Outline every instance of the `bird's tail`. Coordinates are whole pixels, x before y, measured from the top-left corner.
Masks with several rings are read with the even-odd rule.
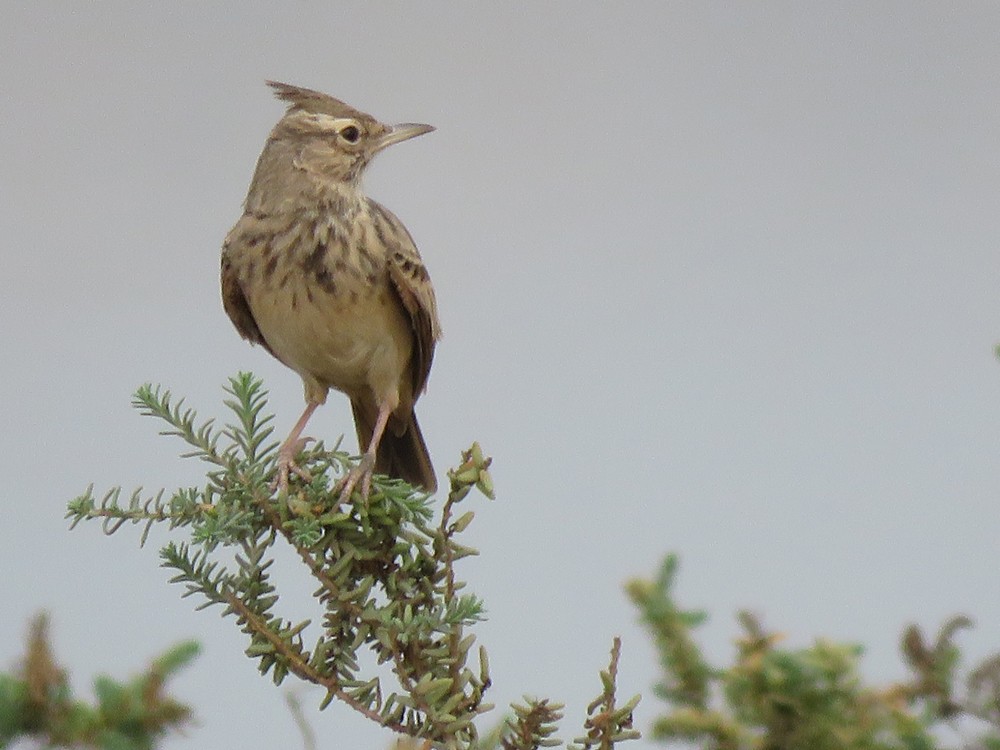
[[[430,457],[415,415],[412,411],[407,421],[403,422],[392,418],[383,435],[376,452],[375,472],[404,480],[408,483],[432,493],[437,490],[437,483]],[[360,449],[365,451],[370,441],[373,433],[376,411],[367,409],[355,399],[351,401]]]

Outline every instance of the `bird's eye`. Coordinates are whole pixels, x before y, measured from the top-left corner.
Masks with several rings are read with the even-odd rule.
[[[353,125],[348,125],[339,131],[340,136],[349,143],[354,144],[360,139],[360,131],[358,127]]]

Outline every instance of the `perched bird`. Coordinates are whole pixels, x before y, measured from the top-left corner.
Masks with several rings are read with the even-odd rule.
[[[357,484],[367,499],[373,472],[394,476],[433,493],[437,486],[433,468],[413,408],[425,387],[440,331],[434,291],[412,237],[394,214],[364,194],[360,179],[374,156],[387,147],[434,130],[425,124],[387,125],[324,93],[276,82],[267,82],[289,108],[271,132],[258,161],[241,216],[224,241],[221,262],[222,296],[225,310],[243,338],[260,345],[303,378],[306,408],[278,452],[278,488],[287,491],[289,472],[309,477],[295,462],[306,423],[332,387],[350,398],[362,457],[340,483],[341,500],[347,500]]]

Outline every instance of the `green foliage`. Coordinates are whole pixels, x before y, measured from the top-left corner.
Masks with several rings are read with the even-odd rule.
[[[91,747],[106,750],[150,750],[158,739],[169,730],[187,723],[190,717],[190,709],[166,695],[163,690],[166,680],[193,660],[200,648],[193,642],[181,643],[155,660],[145,672],[124,683],[103,675],[95,679],[94,685],[97,702],[93,704],[73,699],[65,672],[54,660],[48,638],[46,617],[38,616],[32,626],[25,657],[17,674],[0,673],[0,748],[5,748],[21,737],[32,737],[50,747]]]
[[[933,643],[928,644],[916,626],[906,628],[901,648],[913,675],[909,681],[884,688],[865,687],[859,674],[860,646],[820,640],[805,649],[780,649],[781,635],[765,631],[757,619],[745,611],[738,615],[744,633],[737,641],[737,659],[729,669],[709,666],[691,635],[694,628],[706,620],[703,612],[681,610],[671,594],[677,568],[677,557],[669,555],[655,580],[632,580],[626,588],[656,644],[665,676],[655,691],[668,705],[668,712],[655,721],[652,734],[659,740],[690,740],[709,750],[934,750],[941,747],[938,729],[964,715],[991,726],[973,747],[1000,748],[1000,656],[988,659],[968,675],[966,698],[958,697],[957,674],[960,653],[953,640],[957,631],[972,624],[967,618],[957,617],[944,624]]]
[[[632,727],[634,710],[641,698],[637,695],[621,706],[617,705],[616,690],[618,662],[620,653],[620,639],[615,637],[609,667],[601,672],[602,692],[587,708],[588,717],[584,725],[585,735],[568,744],[568,750],[590,750],[597,748],[608,750],[620,742],[640,738],[640,733]],[[512,705],[513,715],[506,719],[497,734],[496,742],[490,743],[490,747],[498,745],[505,750],[537,750],[541,748],[558,746],[563,742],[554,737],[558,723],[562,717],[563,705],[525,696],[525,703]]]
[[[491,683],[486,653],[467,630],[484,617],[484,605],[456,576],[456,562],[477,552],[457,539],[474,519],[474,512],[455,513],[474,487],[492,499],[491,461],[475,443],[449,475],[450,490],[436,519],[429,497],[401,481],[375,476],[369,499],[340,503],[337,483],[353,466],[348,454],[315,442],[296,459],[303,472],[291,475],[288,493],[275,493],[277,447],[261,381],[246,373],[230,379],[225,403],[235,419],[221,429],[211,420],[199,424],[195,412],[160,388],[144,385],[134,396],[135,408],[168,424],[163,434],[178,436],[192,448],[185,454],[210,464],[205,486],[145,495],[138,489],[124,503],[118,487],[97,498],[91,488],[68,505],[71,521],[100,520],[109,535],[127,523],[141,525],[144,543],[154,522],[191,531],[188,541],[170,542],[160,550],[163,564],[202,608],[219,605],[249,639],[246,652],[277,685],[290,675],[326,689],[322,707],[337,699],[391,730],[452,748],[483,747],[473,720],[493,707],[484,700]],[[290,545],[316,584],[316,618],[294,622],[280,615],[281,595],[271,578],[272,557],[278,544]],[[635,699],[621,708],[614,703],[614,666],[599,702],[607,715],[599,729],[587,724],[603,748],[638,734],[630,729]],[[529,707],[528,713],[540,721],[510,741],[519,750],[538,748],[551,733],[555,712]],[[391,668],[393,687],[386,689],[385,669],[362,667],[364,650]]]
[[[596,748],[607,750],[619,742],[640,738],[640,733],[632,728],[633,720],[633,712],[639,701],[639,695],[634,696],[622,706],[617,705],[616,695],[617,671],[620,652],[620,639],[615,637],[609,668],[600,673],[603,691],[588,707],[588,717],[584,727],[586,734],[569,746],[570,750],[592,750]]]

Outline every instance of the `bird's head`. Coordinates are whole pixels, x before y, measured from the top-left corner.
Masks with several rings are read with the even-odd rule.
[[[265,151],[275,147],[274,157],[290,162],[284,166],[306,171],[319,179],[352,184],[357,183],[366,167],[377,153],[389,146],[432,131],[433,126],[411,123],[387,125],[331,96],[312,90],[269,81],[278,98],[289,103],[288,110],[272,131]]]

